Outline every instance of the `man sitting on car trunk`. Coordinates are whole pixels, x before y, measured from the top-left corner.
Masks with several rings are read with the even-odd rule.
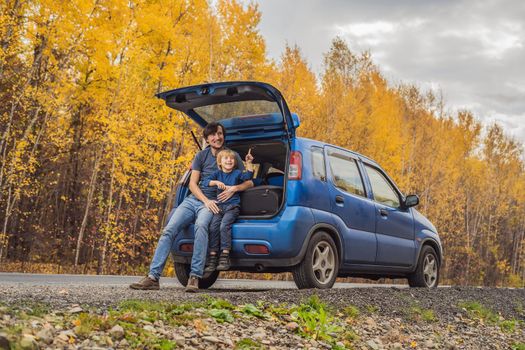
[[[236,186],[230,187],[217,197],[216,188],[204,186],[201,180],[205,179],[217,170],[216,155],[224,146],[225,129],[220,123],[212,122],[203,129],[203,137],[210,146],[197,153],[192,163],[189,188],[191,193],[174,211],[163,231],[156,248],[150,267],[149,274],[137,283],[130,284],[130,288],[144,290],[159,290],[159,280],[175,239],[177,235],[194,222],[194,241],[190,275],[186,289],[189,293],[198,290],[198,282],[201,277],[202,279],[208,244],[209,226],[214,214],[220,213],[216,201],[227,201],[236,191],[242,191],[253,186],[251,180]],[[237,169],[244,170],[243,162],[237,153]]]

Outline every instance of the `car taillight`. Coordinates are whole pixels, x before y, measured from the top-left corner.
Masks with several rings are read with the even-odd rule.
[[[290,157],[290,162],[289,166],[288,179],[291,180],[301,180],[302,176],[302,156],[300,152],[298,151],[292,151]]]
[[[181,244],[180,246],[180,250],[183,252],[192,252],[193,250],[193,244],[185,243],[187,244]]]
[[[269,254],[269,250],[267,246],[263,245],[253,244],[246,244],[244,247],[246,252],[250,254]]]

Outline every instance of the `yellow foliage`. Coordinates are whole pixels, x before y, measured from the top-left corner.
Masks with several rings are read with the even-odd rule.
[[[523,276],[525,265],[525,174],[522,145],[507,137],[499,125],[491,125],[485,131],[470,111],[448,112],[435,92],[423,92],[415,86],[389,84],[367,52],[355,54],[341,38],[335,38],[325,57],[324,68],[318,80],[297,46],[286,47],[278,63],[267,58],[265,41],[258,28],[261,17],[257,4],[230,0],[209,1],[201,0],[126,1],[122,0],[82,1],[31,0],[3,2],[0,8],[0,218],[3,224],[0,233],[0,259],[5,256],[10,238],[14,257],[31,256],[41,261],[71,261],[80,240],[81,261],[97,260],[116,271],[147,264],[173,200],[176,181],[188,167],[197,149],[188,131],[197,127],[180,114],[167,109],[154,95],[163,90],[210,81],[229,80],[261,80],[274,84],[283,93],[291,109],[302,118],[298,134],[354,150],[377,161],[392,176],[404,193],[417,193],[421,198],[419,209],[435,223],[441,233],[447,259],[443,267],[444,277],[456,282],[498,284],[509,276]],[[24,242],[23,235],[35,236],[33,242]]]

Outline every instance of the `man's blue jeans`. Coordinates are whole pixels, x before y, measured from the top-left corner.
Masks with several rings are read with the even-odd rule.
[[[199,201],[195,196],[190,195],[177,207],[166,225],[158,242],[150,267],[149,276],[159,280],[171,250],[172,245],[177,235],[194,222],[194,235],[195,235],[190,275],[196,276],[200,278],[202,277],[207,254],[209,225],[213,217],[213,213],[205,207],[203,202]]]

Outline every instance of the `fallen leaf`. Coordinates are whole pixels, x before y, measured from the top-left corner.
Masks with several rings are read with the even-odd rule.
[[[193,322],[193,324],[195,328],[198,332],[201,332],[205,330],[206,329],[206,325],[204,324],[202,320],[198,319],[195,319]]]

